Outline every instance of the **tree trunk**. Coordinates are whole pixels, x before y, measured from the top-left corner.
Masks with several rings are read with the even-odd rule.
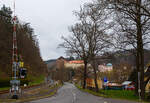
[[[138,59],[139,59],[138,53],[136,52],[136,80],[135,80],[135,95],[138,96],[138,72],[139,72],[139,60]],[[137,50],[136,50],[137,51]]]
[[[145,97],[145,93],[144,78],[144,56],[143,43],[142,32],[141,17],[141,13],[140,15],[141,10],[139,6],[137,6],[137,53],[138,59],[137,57],[138,61],[138,66],[139,64],[138,68],[139,66],[140,76],[140,86],[141,92],[140,95],[141,93],[141,98],[144,99]],[[141,0],[137,0],[137,5],[141,5]]]
[[[94,79],[96,92],[98,92],[99,91],[97,81],[97,75],[96,70],[97,72],[97,66],[95,60],[93,60],[93,64],[94,74]]]
[[[141,71],[140,69],[141,75],[141,98],[144,99],[145,99],[145,87],[144,83],[145,85],[144,80],[144,55],[143,46],[141,46],[141,52],[140,50],[141,56],[141,69],[140,67]],[[141,43],[141,45],[142,45],[142,44]]]
[[[84,76],[83,80],[84,78],[83,83],[83,89],[87,88],[86,87],[86,83],[87,73],[87,63],[88,62],[84,61]]]

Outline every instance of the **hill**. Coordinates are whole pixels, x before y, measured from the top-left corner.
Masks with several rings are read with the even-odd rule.
[[[47,64],[48,64],[52,62],[55,62],[57,60],[55,59],[51,59],[44,62]]]
[[[132,65],[132,66],[136,66],[136,55],[135,50],[130,50],[126,51],[123,51],[109,52],[103,54],[102,56],[98,57],[99,64],[100,63],[109,63],[109,62],[115,65],[122,63],[126,63]],[[150,61],[150,50],[146,49],[144,49],[144,65],[147,65]]]
[[[56,61],[56,59],[52,59],[52,60],[45,61],[46,65],[47,63],[47,68],[50,69],[55,68],[56,64],[57,59]]]

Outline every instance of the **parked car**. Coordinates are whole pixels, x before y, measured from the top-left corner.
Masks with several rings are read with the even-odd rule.
[[[125,88],[127,90],[135,90],[135,89],[134,85],[130,85]]]
[[[108,82],[105,86],[104,84],[104,89],[107,90],[122,90],[122,85],[121,84],[112,82]]]
[[[135,90],[135,87],[133,82],[131,81],[126,81],[122,83],[122,86],[124,90]]]

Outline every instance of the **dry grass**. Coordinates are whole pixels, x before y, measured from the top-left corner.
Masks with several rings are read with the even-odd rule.
[[[54,95],[57,91],[58,88],[62,86],[61,84],[53,86],[49,87],[47,86],[43,87],[45,86],[38,88],[32,89],[25,92],[24,91],[24,95],[20,98],[18,100],[10,99],[0,99],[0,103],[3,103],[8,102],[6,103],[11,102],[19,103],[22,102],[26,102],[40,99],[50,97]]]

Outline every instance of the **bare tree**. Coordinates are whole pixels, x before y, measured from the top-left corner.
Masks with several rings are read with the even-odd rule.
[[[110,7],[114,9],[116,14],[118,24],[116,28],[118,29],[118,35],[117,39],[116,39],[119,44],[121,44],[120,48],[124,49],[135,48],[136,50],[135,54],[136,58],[136,62],[137,72],[138,70],[141,74],[140,81],[141,79],[141,95],[144,100],[146,82],[144,82],[144,47],[147,47],[147,45],[149,42],[150,34],[149,36],[150,24],[150,18],[147,11],[145,11],[150,9],[150,1],[146,0],[109,0],[112,5]]]
[[[107,51],[108,47],[109,47],[111,42],[110,37],[106,31],[108,31],[111,27],[111,25],[108,25],[106,22],[107,19],[108,21],[108,16],[106,10],[106,6],[103,1],[98,1],[91,3],[85,5],[84,10],[84,14],[86,14],[83,19],[85,19],[82,22],[83,25],[88,25],[86,30],[84,31],[86,35],[87,41],[89,46],[89,50],[88,50],[90,58],[89,56],[89,58],[92,64],[92,66],[94,70],[94,78],[96,89],[97,93],[98,92],[97,75],[98,65],[96,61],[96,57],[100,55],[106,51]]]
[[[96,90],[98,93],[97,75],[97,69],[96,56],[100,55],[102,53],[109,47],[110,43],[110,35],[109,35],[105,32],[110,28],[110,24],[109,27],[106,22],[107,18],[108,18],[106,14],[105,7],[105,6],[102,1],[97,1],[95,4],[94,2],[86,4],[82,7],[81,7],[79,12],[75,12],[75,13],[79,20],[79,22],[75,24],[76,25],[71,27],[72,37],[71,35],[68,39],[63,37],[64,43],[63,43],[59,46],[66,48],[67,50],[67,52],[74,54],[78,56],[83,60],[84,60],[85,67],[84,68],[84,83],[83,88],[85,88],[87,73],[87,63],[90,62],[91,62],[94,70],[94,77],[95,82]],[[101,6],[98,5],[100,4]]]
[[[87,65],[89,57],[88,50],[88,44],[85,38],[85,36],[83,32],[83,25],[79,24],[81,23],[76,23],[75,25],[70,28],[70,32],[72,32],[72,35],[68,38],[62,37],[62,38],[64,42],[58,46],[65,48],[66,48],[66,52],[72,54],[70,55],[74,55],[80,57],[84,62],[84,78],[83,80],[84,82],[83,86],[84,90],[86,86],[87,70]]]

